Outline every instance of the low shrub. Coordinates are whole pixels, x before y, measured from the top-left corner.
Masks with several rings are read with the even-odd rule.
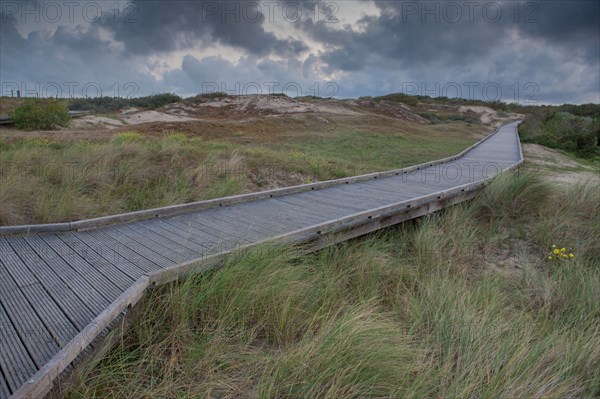
[[[54,130],[59,128],[68,126],[70,119],[68,108],[61,102],[57,100],[39,99],[26,99],[22,104],[16,107],[10,116],[14,121],[17,128],[25,130]]]

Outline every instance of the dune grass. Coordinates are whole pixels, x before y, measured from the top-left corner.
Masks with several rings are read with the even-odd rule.
[[[244,183],[243,177],[235,173],[240,157],[234,150],[225,144],[205,142],[200,139],[188,139],[185,135],[171,134],[158,138],[148,139],[135,132],[126,132],[114,136],[108,141],[99,142],[84,140],[69,142],[52,141],[46,138],[27,138],[7,145],[1,153],[0,200],[0,221],[2,225],[57,222],[137,210],[159,206],[230,195],[241,191]]]
[[[578,186],[559,191],[530,173],[501,175],[475,200],[422,219],[303,256],[293,249],[279,246],[263,247],[228,258],[225,267],[157,288],[144,299],[137,320],[109,353],[81,372],[78,384],[66,393],[69,398],[112,397],[154,397],[363,398],[372,397],[421,398],[426,397],[535,398],[600,397],[600,258],[597,187]],[[548,263],[545,255],[554,243],[574,248],[575,259]]]
[[[317,135],[308,133],[288,134],[262,142],[256,137],[249,138],[247,144],[232,136],[205,139],[199,135],[177,133],[143,134],[133,131],[117,133],[108,137],[94,138],[92,133],[83,138],[29,137],[0,141],[0,225],[9,225],[63,222],[189,202],[324,180],[401,167],[454,154],[473,143],[472,131],[461,133],[455,125],[447,132],[418,135],[413,132],[405,135],[362,131],[348,132],[342,128]]]

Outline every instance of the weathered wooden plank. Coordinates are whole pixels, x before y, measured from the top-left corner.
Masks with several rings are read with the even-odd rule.
[[[183,237],[187,240],[193,241],[204,249],[202,251],[203,254],[212,253],[215,248],[226,246],[231,244],[237,242],[235,238],[230,236],[225,238],[218,235],[216,231],[213,231],[214,235],[211,235],[202,230],[201,230],[196,227],[205,227],[195,224],[174,221],[170,219],[166,219],[164,220],[158,220],[158,226]]]
[[[77,334],[78,330],[74,325],[43,288],[41,284],[36,284],[21,288],[21,290],[43,322],[48,330],[52,335],[59,348],[63,347]]]
[[[186,232],[168,224],[166,229],[162,223],[143,221],[138,224],[151,231],[156,234],[165,238],[177,244],[186,248],[191,251],[197,256],[205,255],[206,247],[194,241],[195,237],[190,234],[186,236]],[[176,233],[172,231],[178,231]]]
[[[349,188],[346,190],[335,192],[326,192],[320,193],[320,196],[333,202],[341,202],[348,206],[358,210],[365,210],[374,207],[380,206],[387,203],[394,202],[384,198],[384,194],[379,193],[377,196],[357,190]]]
[[[400,181],[396,182],[392,182],[391,179],[373,181],[373,182],[358,183],[355,185],[347,186],[348,189],[361,193],[372,195],[378,195],[383,194],[391,202],[403,199],[402,196],[410,197],[410,195],[406,194],[404,190],[407,187]],[[384,184],[381,183],[383,180]]]
[[[398,193],[392,193],[386,190],[387,184],[371,185],[359,183],[356,185],[333,188],[324,193],[330,195],[340,196],[346,195],[358,198],[362,200],[390,203],[388,202],[398,201]]]
[[[216,229],[228,234],[238,237],[236,243],[254,242],[270,235],[269,233],[254,227],[245,218],[241,220],[239,219],[224,217],[222,212],[215,212],[208,215],[201,215],[201,218],[195,219],[197,223]]]
[[[113,246],[118,246],[119,255],[120,254],[130,259],[141,267],[148,270],[156,270],[156,267],[152,267],[152,265],[156,265],[162,268],[172,264],[172,261],[167,258],[147,249],[147,248],[129,237],[123,234],[111,226],[103,229],[89,232],[92,235],[97,239],[108,243]]]
[[[329,215],[329,219],[334,218],[340,217],[348,214],[353,212],[347,209],[330,205],[326,205],[320,202],[313,201],[307,200],[302,200],[291,196],[289,197],[284,197],[278,198],[279,201],[295,205],[299,208],[303,209],[310,214],[312,212],[318,212],[319,215]]]
[[[190,253],[189,249],[175,244],[170,245],[168,241],[160,237],[155,240],[151,239],[146,235],[150,235],[148,232],[142,233],[130,224],[124,225],[116,225],[113,228],[141,245],[139,248],[141,251],[145,247],[144,253],[148,254],[152,253],[152,257],[158,255],[170,260],[169,264],[166,265],[169,266],[173,263],[179,263],[189,259]],[[176,248],[172,250],[170,247]]]
[[[339,209],[346,212],[354,212],[361,209],[348,203],[345,198],[337,198],[333,199],[323,195],[325,190],[320,190],[318,191],[303,193],[299,195],[286,197],[282,198],[282,200],[287,201],[293,200],[299,203],[313,204],[320,205],[328,206],[334,208]]]
[[[321,197],[304,198],[294,197],[284,197],[279,200],[284,202],[288,202],[305,207],[309,210],[313,208],[319,208],[325,210],[330,210],[332,215],[345,215],[354,213],[362,209],[342,204],[337,204],[332,200],[327,198]]]
[[[217,212],[212,216],[221,219],[225,218],[236,225],[242,223],[247,227],[258,231],[261,233],[271,234],[274,232],[296,228],[302,224],[294,219],[291,213],[285,214],[273,204],[267,207],[256,204],[249,205],[245,205],[241,207],[233,207],[221,212]]]
[[[289,229],[288,227],[284,227],[279,224],[275,223],[268,224],[256,219],[252,218],[252,221],[248,216],[243,219],[243,224],[239,215],[237,215],[232,212],[223,212],[211,216],[216,220],[218,220],[227,226],[231,226],[237,229],[242,228],[256,233],[256,237],[268,236],[274,233]]]
[[[86,244],[95,252],[103,258],[117,266],[122,270],[126,271],[130,276],[138,272],[136,269],[142,270],[144,273],[159,269],[160,266],[148,260],[106,234],[101,230],[91,230],[87,232],[67,233],[67,236],[72,235]]]
[[[16,330],[4,308],[0,304],[0,368],[7,381],[7,384],[12,392],[16,391],[22,385],[35,373],[37,369],[30,355],[22,343]]]
[[[278,206],[283,207],[295,213],[300,217],[307,217],[307,220],[313,221],[316,224],[321,223],[328,220],[333,216],[329,209],[325,209],[318,207],[311,207],[311,209],[307,209],[306,206],[299,205],[289,202],[280,201],[279,197],[278,199],[274,199],[278,205]]]
[[[10,276],[10,272],[6,268],[2,261],[0,261],[0,287],[1,289],[0,296],[9,296],[15,299],[23,302],[23,307],[31,306],[48,330],[59,347],[69,341],[78,331],[54,301],[43,288],[40,283],[37,283],[22,287],[18,287],[14,279]]]
[[[82,329],[93,317],[93,311],[86,306],[79,298],[73,290],[53,273],[42,269],[42,273],[38,273],[39,282],[58,305],[63,312],[78,329]],[[39,263],[32,251],[24,251],[21,255],[23,259],[16,257],[11,264],[3,262],[8,271],[14,276],[14,268],[31,271],[29,266],[34,263]],[[4,248],[8,252],[10,248]],[[12,246],[9,251],[13,251]]]
[[[78,281],[82,283],[81,288],[84,289],[91,287],[98,295],[92,294],[91,298],[104,298],[107,305],[113,301],[121,294],[122,290],[86,262],[78,262],[78,257],[73,256],[69,257],[72,262],[68,262],[64,259],[40,236],[23,237],[23,239],[52,270],[63,279],[70,279],[74,281]]]
[[[85,243],[79,239],[72,233],[67,233],[54,236],[65,244],[72,251],[95,268],[101,272],[123,290],[127,289],[132,283],[144,273],[143,270],[128,262],[122,262],[127,264],[123,267],[118,267],[122,265],[116,257],[112,257],[110,262],[104,258],[96,251],[105,251],[106,249],[98,245],[94,248],[90,247]]]
[[[264,219],[266,214],[268,219],[272,219],[284,225],[294,224],[297,227],[304,227],[310,223],[317,223],[323,220],[322,218],[313,216],[308,217],[304,214],[296,211],[295,207],[277,200],[278,199],[269,199],[259,203],[244,204],[236,207],[239,212],[243,212],[255,217],[261,217]]]
[[[16,252],[18,252],[23,261],[38,278],[42,282],[47,282],[53,287],[69,287],[76,295],[80,300],[77,302],[83,302],[95,314],[100,313],[110,302],[91,286],[87,281],[85,277],[77,274],[69,266],[55,258],[55,262],[50,265],[46,264],[39,256],[35,250],[28,246],[22,237],[12,237],[10,244]]]
[[[134,223],[127,225],[138,233],[160,245],[168,249],[169,253],[174,253],[178,255],[180,259],[179,262],[196,258],[199,254],[198,252],[190,248],[177,242],[177,239],[173,240],[164,231],[162,234],[158,234],[146,226],[134,222]],[[157,248],[155,245],[153,248]],[[166,254],[161,251],[161,253]]]
[[[122,273],[116,274],[111,272],[108,277],[99,270],[95,268],[73,251],[58,238],[54,234],[37,237],[36,244],[45,252],[54,251],[60,258],[59,262],[63,262],[71,267],[75,272],[85,276],[92,286],[106,298],[110,302],[120,295],[124,289],[128,288],[128,284],[132,283],[129,279],[121,280],[125,277]],[[114,271],[109,269],[107,271]]]
[[[66,367],[86,348],[93,342],[95,338],[105,330],[124,310],[138,302],[148,286],[148,277],[142,277],[101,313],[65,347],[63,348],[31,378],[14,393],[14,399],[42,397],[48,393],[52,386],[53,382]]]
[[[440,190],[439,186],[429,185],[427,183],[420,181],[409,181],[402,183],[401,189],[405,194],[405,199],[409,199],[429,194],[431,194]]]
[[[7,398],[10,396],[10,392],[11,393],[4,376],[3,376],[0,368],[0,398],[2,399]]]
[[[18,288],[11,291],[4,290],[0,295],[0,301],[19,336],[22,343],[38,368],[42,366],[51,359],[54,353],[58,352],[59,348],[53,337],[49,332],[21,291]]]
[[[110,263],[105,261],[101,257],[90,258],[86,259],[74,250],[57,236],[53,235],[46,235],[39,237],[43,240],[63,259],[74,269],[80,273],[88,275],[91,279],[103,280],[107,281],[111,287],[118,291],[117,297],[122,292],[131,286],[134,280]]]
[[[11,275],[14,279],[19,287],[25,286],[30,284],[34,284],[39,281],[30,270],[22,265],[22,261],[10,246],[7,239],[3,237],[0,237],[0,243],[1,259],[9,270]]]
[[[192,231],[196,234],[209,236],[205,242],[227,242],[243,240],[242,236],[233,235],[218,229],[212,228],[199,223],[197,221],[193,216],[196,214],[189,214],[184,217],[182,216],[165,219],[162,221],[187,231]]]
[[[212,217],[216,210],[209,210],[199,215],[195,214],[189,215],[189,219],[198,225],[202,225],[209,229],[212,229],[238,238],[240,241],[253,242],[265,236],[263,234],[259,234],[240,225],[233,226],[229,223],[226,223],[218,219]]]
[[[304,218],[302,214],[296,212],[289,208],[283,210],[277,203],[271,203],[267,204],[255,204],[244,206],[240,209],[235,209],[230,212],[222,212],[221,215],[225,215],[231,219],[241,219],[242,215],[247,215],[245,222],[252,226],[264,231],[269,235],[276,234],[280,232],[292,230],[306,226],[308,221]]]

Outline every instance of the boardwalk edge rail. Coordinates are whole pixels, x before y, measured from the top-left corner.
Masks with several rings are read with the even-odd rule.
[[[7,226],[0,226],[0,236],[7,235],[22,235],[31,234],[89,230],[113,224],[164,217],[216,207],[221,207],[307,191],[322,189],[338,185],[347,184],[398,175],[411,172],[416,170],[453,161],[459,158],[497,133],[500,127],[497,127],[493,132],[457,154],[444,158],[404,168],[366,174],[349,177],[299,185],[288,187],[238,195],[150,209],[64,223],[38,224]]]
[[[270,242],[305,244],[312,244],[312,251],[340,241],[335,236],[339,234],[350,234],[346,239],[365,234],[372,231],[434,212],[446,206],[462,202],[474,198],[477,192],[495,177],[487,177],[485,179],[449,189],[374,209],[360,212],[320,224],[296,230],[230,250],[224,251],[210,256],[189,261],[149,273],[141,277],[126,291],[122,294],[106,309],[101,313],[81,332],[77,335],[31,378],[13,394],[10,398],[40,398],[48,394],[62,371],[106,328],[121,314],[140,300],[149,287],[173,281],[191,273],[196,273],[218,264],[227,256],[235,252]],[[518,139],[520,161],[506,168],[502,172],[517,169],[523,162],[521,143]],[[461,153],[461,155],[495,134],[499,128]],[[422,165],[417,165],[410,168],[419,168],[425,165],[434,165],[443,162],[430,162]],[[453,156],[439,161],[445,162],[457,158]]]

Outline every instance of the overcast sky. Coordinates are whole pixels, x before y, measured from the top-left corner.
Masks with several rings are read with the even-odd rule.
[[[600,102],[600,1],[581,1],[318,1],[145,1],[9,1],[1,0],[0,75],[3,96],[19,90],[28,96],[93,96],[102,95],[138,96],[167,91],[187,97],[202,92],[224,91],[233,94],[285,92],[289,95],[312,95],[342,97],[374,96],[392,92],[521,102],[526,103]]]

